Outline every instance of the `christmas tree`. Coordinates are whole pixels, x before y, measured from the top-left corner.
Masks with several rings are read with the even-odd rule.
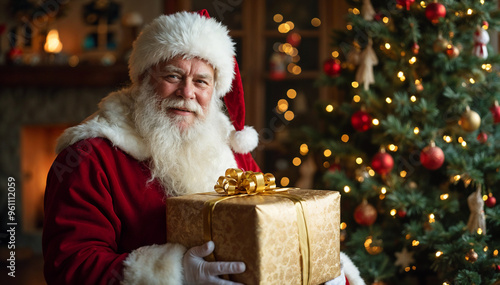
[[[324,73],[318,81],[319,86],[331,86],[336,92],[331,101],[317,102],[317,123],[301,126],[293,135],[304,161],[314,160],[322,179],[315,179],[315,188],[337,190],[342,192],[342,247],[354,260],[368,284],[492,284],[500,281],[500,206],[494,204],[500,193],[500,100],[499,58],[489,43],[489,35],[500,25],[497,1],[477,0],[463,0],[413,1],[359,0],[350,2],[346,31],[334,31],[332,38],[332,58],[324,62]]]

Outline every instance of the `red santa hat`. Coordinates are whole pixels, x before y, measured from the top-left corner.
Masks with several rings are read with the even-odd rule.
[[[181,12],[169,15],[162,15],[145,27],[134,43],[132,52],[129,61],[129,75],[133,84],[138,84],[141,76],[153,66],[163,61],[179,56],[200,58],[205,60],[214,67],[215,77],[213,99],[217,100],[223,97],[225,102],[229,117],[235,129],[232,133],[230,139],[230,144],[233,150],[238,153],[247,153],[253,150],[258,144],[258,135],[254,128],[245,125],[245,109],[243,88],[240,73],[235,57],[234,43],[229,35],[228,29],[219,22],[209,16],[205,9],[197,13]]]

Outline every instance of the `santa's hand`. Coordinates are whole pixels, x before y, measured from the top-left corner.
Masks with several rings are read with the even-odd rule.
[[[202,259],[212,253],[215,247],[213,242],[209,241],[203,245],[191,248],[185,253],[182,261],[184,269],[184,276],[186,284],[202,284],[225,285],[233,285],[242,284],[225,280],[218,277],[218,275],[231,274],[236,274],[244,272],[246,268],[244,262],[208,262]]]

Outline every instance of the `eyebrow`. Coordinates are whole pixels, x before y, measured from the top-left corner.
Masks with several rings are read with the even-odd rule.
[[[169,72],[180,73],[178,74],[184,75],[185,73],[186,72],[182,69],[176,66],[172,65],[167,65],[160,71],[165,72]],[[198,73],[200,74],[196,74],[196,76],[202,79],[208,79],[213,81],[214,79],[212,75],[208,73]]]

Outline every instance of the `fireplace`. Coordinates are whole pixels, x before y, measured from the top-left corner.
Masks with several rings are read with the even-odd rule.
[[[28,125],[22,126],[21,130],[20,145],[22,184],[21,194],[22,198],[22,213],[23,221],[22,225],[24,233],[35,233],[41,231],[43,227],[43,200],[47,174],[56,156],[55,150],[56,140],[60,135],[69,125],[64,124],[62,125]]]

